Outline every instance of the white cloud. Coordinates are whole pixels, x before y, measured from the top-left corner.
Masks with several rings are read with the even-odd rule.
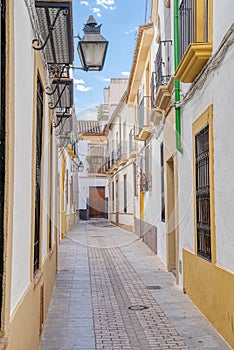
[[[96,0],[97,5],[102,6],[106,9],[111,9],[109,8],[113,9],[115,4],[115,0]]]
[[[129,77],[130,73],[131,72],[125,71],[121,72],[121,75],[124,76]]]
[[[81,6],[82,5],[89,6],[89,5],[88,1],[87,1],[81,0],[83,1],[80,1]]]
[[[109,78],[102,78],[101,81],[108,82],[110,82],[111,79]]]
[[[89,91],[93,89],[92,87],[87,87],[82,84],[77,84],[76,87],[77,90],[81,92],[85,92]]]
[[[98,8],[92,8],[93,13],[96,14],[97,17],[101,17],[101,13],[99,12],[102,11]]]
[[[97,15],[100,14],[100,9],[98,8],[92,8],[93,13],[96,13]]]
[[[125,34],[130,34],[136,32],[138,29],[137,25],[136,27],[133,27],[135,28],[128,30],[130,31],[125,31]]]
[[[73,81],[75,85],[78,84],[85,84],[84,80],[82,79],[74,79]]]

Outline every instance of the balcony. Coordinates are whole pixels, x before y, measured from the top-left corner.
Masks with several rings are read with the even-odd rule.
[[[151,83],[151,105],[154,109],[156,107],[162,110],[166,110],[170,106],[171,98],[171,93],[170,89],[168,85],[173,71],[173,63],[172,59],[173,55],[172,46],[172,40],[165,40],[160,42],[158,50],[154,64],[155,64],[155,70],[152,74]]]
[[[109,156],[106,160],[105,167],[105,171],[107,174],[110,170],[111,168],[111,164]]]
[[[111,153],[111,166],[110,173],[112,173],[118,169],[118,165],[117,160],[118,156],[117,155],[117,151],[115,150],[114,149]]]
[[[129,134],[129,156],[130,160],[132,158],[136,158],[137,152],[137,150],[135,138],[135,132],[134,128],[132,128]]]
[[[144,96],[141,101],[138,107],[138,127],[136,128],[135,139],[136,140],[141,141],[145,141],[151,136],[152,132],[152,128],[150,124],[150,117],[151,111],[150,107],[151,97],[149,96]]]
[[[125,141],[123,141],[119,143],[117,147],[117,162],[119,166],[121,165],[125,165],[127,162],[128,161],[127,156],[127,142]]]
[[[212,19],[211,17],[212,5],[210,0],[200,0],[195,2],[191,0],[182,0],[179,10],[180,28],[180,63],[175,73],[175,77],[185,83],[192,83],[201,71],[211,56],[212,52]]]
[[[90,163],[89,165],[88,172],[89,176],[106,176],[106,166],[105,159],[102,159],[102,163]]]

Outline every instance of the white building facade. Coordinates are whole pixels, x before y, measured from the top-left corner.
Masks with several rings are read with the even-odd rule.
[[[106,173],[107,151],[107,141],[106,136],[97,121],[77,121],[78,139],[79,139],[78,150],[79,159],[82,164],[83,169],[79,173],[79,216],[81,220],[86,220],[98,218],[108,218],[108,199],[109,195],[108,190],[108,182]]]

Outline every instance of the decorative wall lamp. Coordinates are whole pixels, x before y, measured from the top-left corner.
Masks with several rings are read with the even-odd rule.
[[[78,170],[79,172],[83,172],[84,168],[84,165],[82,161],[80,160],[79,159],[78,166]]]
[[[90,15],[83,29],[84,33],[83,39],[78,36],[79,40],[77,49],[80,59],[82,66],[81,70],[90,71],[101,71],[103,68],[107,52],[108,42],[100,33],[101,25],[97,25],[96,21],[92,15]],[[79,68],[77,67],[73,67],[74,69]]]

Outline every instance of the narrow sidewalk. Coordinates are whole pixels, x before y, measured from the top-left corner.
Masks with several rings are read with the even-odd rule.
[[[122,349],[126,350],[175,349],[206,349],[220,350],[230,349],[199,311],[175,284],[174,276],[166,271],[160,259],[151,252],[146,245],[139,240],[137,236],[114,226],[105,220],[92,220],[87,222],[80,222],[66,237],[59,246],[59,270],[57,276],[56,284],[41,344],[41,350],[113,350]]]

